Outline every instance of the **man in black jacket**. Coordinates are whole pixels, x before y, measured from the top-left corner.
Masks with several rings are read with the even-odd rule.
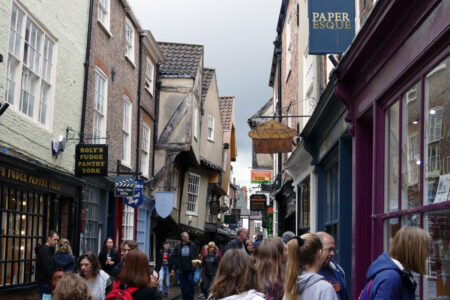
[[[241,249],[247,253],[245,249],[245,242],[248,238],[248,229],[243,227],[242,227],[237,230],[237,238],[236,238],[228,243],[223,249],[222,251],[222,255],[225,255],[225,252],[230,249]]]
[[[55,251],[55,247],[59,239],[59,233],[53,230],[50,230],[47,236],[47,240],[45,244],[39,246],[35,248],[36,258],[36,279],[38,283],[38,290],[41,300],[44,294],[51,294],[52,290],[51,282],[52,276],[50,269],[50,264],[51,258]]]
[[[170,249],[170,245],[167,241],[163,245],[163,249],[160,250],[156,258],[156,264],[155,271],[159,273],[160,282],[158,288],[159,294],[162,295],[163,287],[165,283],[165,296],[167,296],[169,291],[170,283],[170,275],[173,270],[173,253]]]
[[[181,243],[177,245],[175,251],[174,255],[176,260],[176,269],[180,276],[180,283],[182,294],[182,300],[194,300],[194,268],[192,264],[192,260],[199,259],[197,247],[193,243],[189,241],[189,236],[187,232],[183,232],[181,235]]]

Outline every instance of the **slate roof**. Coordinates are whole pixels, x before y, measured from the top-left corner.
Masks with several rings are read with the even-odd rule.
[[[212,79],[215,72],[215,70],[211,68],[205,68],[203,69],[202,78],[202,97],[201,101],[204,102]]]
[[[224,130],[231,130],[231,123],[233,106],[234,96],[226,96],[222,97],[219,97],[220,107],[222,119],[223,127]]]
[[[203,45],[187,44],[178,43],[158,42],[158,44],[165,58],[160,68],[160,73],[161,77],[188,78],[195,78],[197,70],[204,52],[204,48]]]

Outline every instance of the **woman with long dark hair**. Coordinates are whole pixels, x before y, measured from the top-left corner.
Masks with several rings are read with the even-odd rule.
[[[107,237],[104,241],[102,249],[99,254],[98,258],[101,264],[101,269],[103,270],[110,275],[115,265],[116,266],[120,261],[120,257],[118,252],[111,237]]]
[[[130,251],[127,255],[123,268],[121,272],[114,283],[114,287],[118,287],[121,289],[133,288],[131,295],[134,300],[158,300],[159,297],[155,288],[157,285],[157,281],[152,282],[147,255],[141,251],[136,249]]]
[[[281,238],[277,237],[263,239],[254,251],[253,257],[256,259],[256,268],[262,288],[266,297],[264,298],[271,300],[282,300],[284,293],[284,275],[285,271],[284,266],[287,260],[287,252],[286,247]]]

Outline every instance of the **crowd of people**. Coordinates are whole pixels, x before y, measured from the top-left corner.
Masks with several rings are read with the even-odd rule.
[[[123,299],[117,296],[126,294],[133,300],[149,299],[156,300],[168,295],[171,276],[175,276],[180,285],[183,300],[194,300],[194,287],[199,284],[201,292],[199,298],[231,300],[237,299],[252,300],[268,299],[273,300],[322,299],[349,300],[344,271],[334,259],[335,245],[334,237],[325,232],[309,233],[298,236],[291,232],[285,232],[282,237],[272,237],[264,238],[259,234],[252,240],[248,240],[248,229],[239,227],[236,237],[221,249],[213,242],[209,242],[199,251],[186,232],[181,233],[181,242],[172,250],[168,242],[164,243],[163,248],[157,253],[155,270],[150,270],[148,256],[138,249],[135,240],[124,241],[121,247],[122,259],[115,247],[112,238],[107,238],[101,251],[98,256],[91,252],[86,252],[76,261],[72,254],[69,241],[65,239],[59,240],[58,232],[50,231],[46,243],[36,249],[38,290],[42,299],[73,300],[96,300]],[[425,264],[431,239],[428,233],[417,227],[404,226],[395,234],[389,253],[383,253],[372,263],[367,272],[367,283],[357,299],[415,299],[416,282],[410,272],[425,273]],[[52,255],[56,246],[56,253]]]

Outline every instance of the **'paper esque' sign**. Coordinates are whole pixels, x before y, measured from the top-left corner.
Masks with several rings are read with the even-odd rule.
[[[355,9],[353,0],[308,0],[308,7],[309,29],[309,54],[342,54],[351,43],[355,34]]]

